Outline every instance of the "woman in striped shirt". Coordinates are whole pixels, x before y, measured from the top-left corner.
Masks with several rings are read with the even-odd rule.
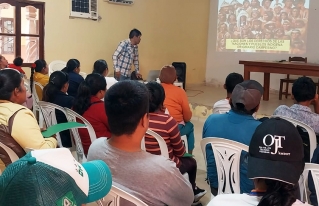
[[[206,191],[201,189],[196,186],[195,179],[196,181],[197,164],[195,159],[191,157],[184,157],[185,153],[186,153],[184,144],[182,142],[177,122],[175,121],[173,117],[168,114],[165,114],[165,108],[163,105],[165,97],[165,93],[162,86],[156,82],[150,82],[145,86],[148,88],[150,95],[149,114],[150,118],[149,123],[149,128],[160,135],[165,141],[167,145],[170,159],[174,161],[182,174],[188,173],[190,182],[192,186],[194,193],[194,205],[199,204],[199,199],[205,195]],[[155,138],[147,134],[146,133],[145,140],[146,150],[151,153],[157,155],[161,155],[161,153],[159,145]]]

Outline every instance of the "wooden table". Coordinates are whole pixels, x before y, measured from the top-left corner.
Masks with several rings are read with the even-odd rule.
[[[239,63],[244,65],[244,79],[249,81],[250,77],[250,73],[253,72],[260,72],[264,73],[264,89],[263,100],[267,101],[269,100],[270,80],[270,73],[285,74],[297,75],[314,76],[319,77],[319,64],[309,63],[290,62],[266,61],[246,61],[240,60]]]

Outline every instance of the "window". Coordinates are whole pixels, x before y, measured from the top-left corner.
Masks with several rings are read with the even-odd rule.
[[[17,56],[21,56],[24,60],[24,66],[30,66],[35,60],[40,59],[44,59],[44,9],[45,3],[43,2],[28,1],[22,0],[0,0],[0,40],[1,54],[6,57],[9,62],[13,62],[13,59]]]

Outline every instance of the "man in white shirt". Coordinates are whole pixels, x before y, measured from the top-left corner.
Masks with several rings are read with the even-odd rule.
[[[231,109],[231,107],[229,103],[229,100],[234,89],[236,85],[244,81],[243,77],[241,74],[235,73],[230,73],[226,78],[224,86],[224,89],[228,90],[227,91],[227,95],[226,99],[223,99],[216,102],[213,107],[213,113],[218,113],[220,114],[225,113]]]

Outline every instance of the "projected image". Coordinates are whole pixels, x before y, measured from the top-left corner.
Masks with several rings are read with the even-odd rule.
[[[252,52],[275,53],[304,54],[306,50],[307,34],[309,7],[309,0],[224,0],[219,0],[218,13],[217,39],[216,46],[217,51],[224,52]]]

